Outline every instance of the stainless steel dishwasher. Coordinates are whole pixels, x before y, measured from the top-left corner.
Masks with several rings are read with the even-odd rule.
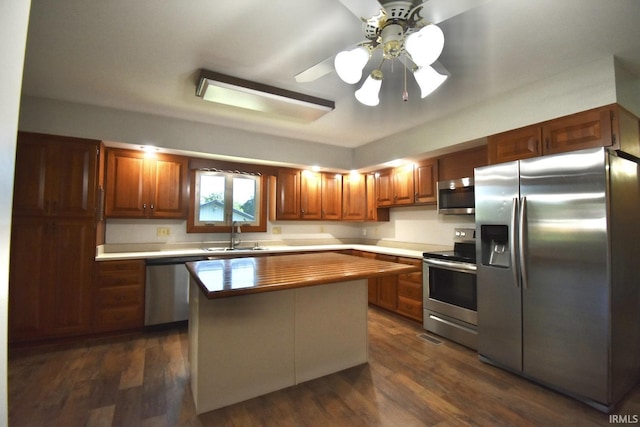
[[[187,320],[189,308],[189,274],[185,266],[185,262],[204,260],[204,257],[190,256],[192,257],[179,257],[148,259],[146,265],[145,308],[145,325],[155,325]]]

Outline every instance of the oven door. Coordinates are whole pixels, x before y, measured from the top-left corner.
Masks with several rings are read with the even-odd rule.
[[[451,318],[459,320],[472,325],[477,325],[477,300],[476,265],[471,263],[424,258],[423,263],[424,306],[427,310],[441,314]]]

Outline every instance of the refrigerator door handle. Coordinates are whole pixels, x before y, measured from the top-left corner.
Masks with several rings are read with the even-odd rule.
[[[520,284],[519,276],[519,272],[517,260],[516,247],[517,226],[518,210],[518,198],[513,198],[512,203],[511,222],[510,227],[511,231],[511,235],[509,239],[510,243],[509,247],[510,255],[510,259],[513,272],[514,280],[517,289]]]
[[[528,287],[528,280],[525,249],[526,247],[526,235],[525,226],[527,219],[527,202],[526,197],[522,197],[520,203],[519,221],[518,228],[519,237],[518,240],[518,248],[520,263],[519,262],[520,268],[523,287],[525,289],[529,288]]]

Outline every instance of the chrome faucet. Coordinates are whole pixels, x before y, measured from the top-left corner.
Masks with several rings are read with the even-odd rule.
[[[241,243],[241,239],[236,239],[236,231],[239,235],[241,232],[241,225],[237,221],[233,221],[231,227],[229,249],[234,250],[236,245],[240,244]],[[237,226],[237,231],[236,229]]]

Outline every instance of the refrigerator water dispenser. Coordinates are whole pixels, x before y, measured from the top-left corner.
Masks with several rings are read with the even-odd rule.
[[[507,225],[481,225],[481,248],[482,252],[481,259],[482,264],[485,265],[506,268],[510,268],[509,230]]]

